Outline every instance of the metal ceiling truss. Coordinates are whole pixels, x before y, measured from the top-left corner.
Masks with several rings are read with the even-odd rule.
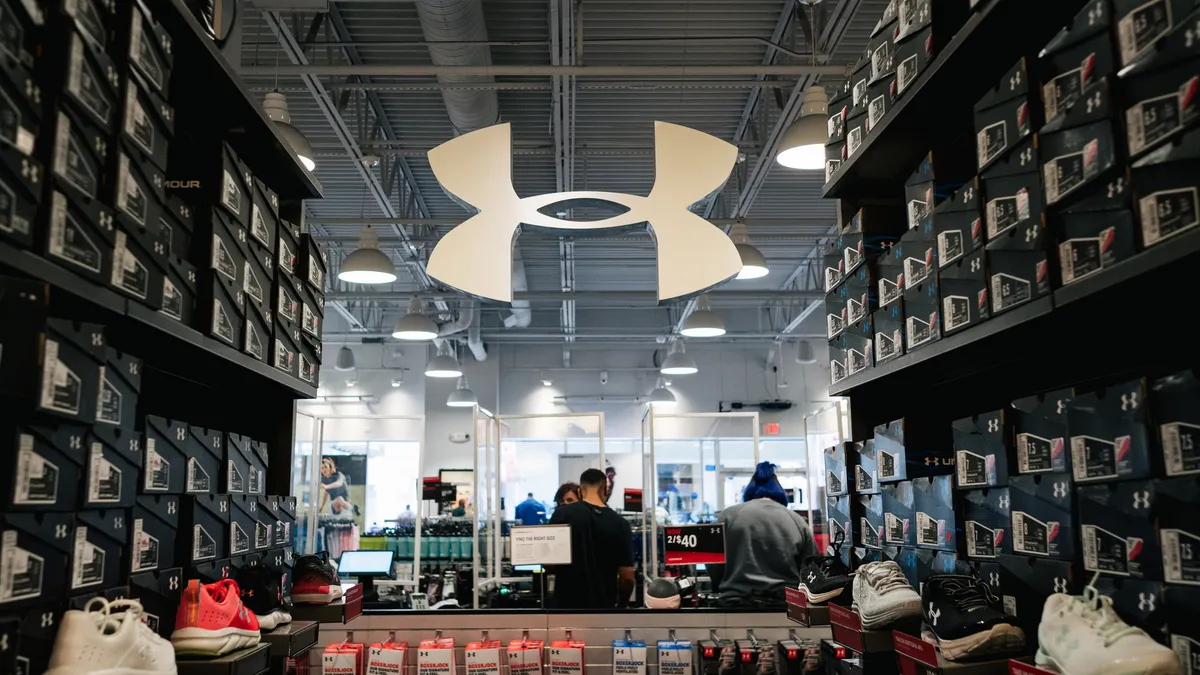
[[[561,193],[573,190],[575,174],[575,129],[576,77],[568,75],[553,75],[551,83],[553,107],[551,121],[554,139],[556,190]],[[549,0],[550,58],[553,66],[577,65],[581,56],[582,10],[578,0]],[[574,240],[559,238],[561,291],[568,293],[575,290]],[[574,341],[576,329],[576,305],[573,299],[563,298],[560,311],[560,325],[564,334],[563,365],[570,366],[570,344]]]

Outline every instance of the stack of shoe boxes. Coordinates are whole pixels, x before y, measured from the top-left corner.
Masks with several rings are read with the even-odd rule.
[[[828,136],[826,146],[825,179],[826,183],[845,159],[847,120],[852,107],[852,98],[849,80],[844,85],[830,95],[827,109],[829,114],[827,129]]]
[[[894,38],[894,60],[896,72],[896,97],[902,97],[912,86],[921,72],[928,66],[964,22],[968,12],[963,3],[938,0],[918,0],[898,3],[897,22]]]
[[[839,553],[843,554],[843,560],[849,564],[849,552],[855,542],[855,526],[851,519],[851,500],[855,499],[855,474],[858,456],[854,443],[840,443],[824,450],[825,486],[827,533],[830,546],[841,541]]]
[[[867,107],[868,103],[867,90],[871,75],[872,66],[869,52],[854,66],[850,83],[851,97],[850,107],[846,115],[844,136],[845,140],[841,155],[841,160],[846,161],[853,156],[861,146],[866,136]]]
[[[29,48],[37,46],[17,38],[22,28],[33,28],[31,19],[22,7],[9,8],[6,4],[8,30],[17,33],[7,38],[0,47],[0,95],[6,122],[0,134],[0,183],[6,187],[3,214],[0,218],[0,241],[26,248],[34,246],[35,223],[45,180],[43,166],[35,156],[35,142],[43,123],[41,89],[34,71],[34,59]]]
[[[300,276],[300,257],[301,233],[299,228],[290,222],[280,219],[277,244],[276,287],[274,297],[274,339],[271,350],[271,363],[278,369],[295,377],[299,378],[302,307],[301,296],[303,281]]]
[[[252,177],[250,183],[250,213],[246,241],[245,280],[243,284],[247,306],[242,351],[258,360],[265,362],[269,359],[273,333],[274,273],[277,257],[276,248],[278,239],[279,203],[277,195],[259,179]]]
[[[323,317],[325,278],[328,265],[325,251],[309,233],[301,234],[300,248],[300,319],[301,334],[299,360],[299,378],[315,387],[318,383],[319,368],[321,361],[321,340],[324,322]]]
[[[882,16],[873,29],[868,46],[870,65],[870,78],[867,84],[866,97],[866,118],[864,131],[868,134],[879,125],[896,100],[896,85],[895,62],[896,39],[899,34],[898,15],[897,2],[893,1],[886,6]]]

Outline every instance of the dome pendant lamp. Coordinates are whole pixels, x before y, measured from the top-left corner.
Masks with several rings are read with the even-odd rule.
[[[343,261],[338,276],[339,280],[358,284],[381,284],[394,282],[397,278],[394,262],[380,250],[378,238],[374,230],[368,226],[361,233],[357,249],[348,255]]]

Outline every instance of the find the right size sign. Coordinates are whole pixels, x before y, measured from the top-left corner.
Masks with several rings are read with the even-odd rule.
[[[664,549],[665,565],[722,564],[725,560],[724,528],[722,524],[701,524],[703,525],[669,526],[665,528],[665,545]]]

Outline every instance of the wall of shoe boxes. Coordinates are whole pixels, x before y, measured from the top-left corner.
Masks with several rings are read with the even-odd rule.
[[[1195,435],[1200,426],[1200,381],[1192,370],[1154,380],[1138,379],[1086,392],[1064,389],[1019,399],[1001,409],[985,412],[934,429],[902,419],[875,427],[873,438],[831,447],[824,452],[830,541],[843,533],[845,562],[853,567],[874,560],[895,560],[915,588],[931,574],[973,572],[990,585],[1029,636],[1035,635],[1046,596],[1057,592],[1078,594],[1097,572],[1096,588],[1113,598],[1114,608],[1126,622],[1142,628],[1163,644],[1200,644],[1200,460]]]
[[[320,366],[326,256],[314,239],[280,216],[280,202],[266,178],[254,175],[228,145],[191,137],[176,127],[172,99],[172,38],[154,21],[154,11],[177,11],[164,3],[0,0],[6,40],[0,52],[0,105],[7,106],[0,147],[0,179],[7,188],[6,218],[0,221],[0,240],[33,250],[75,274],[123,294],[224,343],[315,386]]]
[[[1198,23],[1190,0],[1155,2],[1154,16],[1187,17],[1133,29],[1147,18],[1141,0],[1092,0],[1038,55],[1020,59],[974,106],[975,166],[962,167],[961,153],[930,151],[903,186],[904,207],[866,207],[857,212],[824,251],[824,275],[833,382],[980,324],[988,318],[1049,294],[1052,285],[1069,285],[1196,227],[1200,210],[1200,135],[1194,127],[1200,42],[1193,39]],[[854,151],[911,80],[905,62],[921,69],[930,57],[915,41],[938,25],[905,34],[904,10],[897,20],[885,13],[866,58],[831,104],[828,176]],[[931,0],[914,3],[928,12]]]
[[[37,282],[0,278],[0,309],[7,318],[0,334],[5,359],[0,366],[0,387],[5,397],[0,415],[0,445],[4,459],[0,485],[0,643],[14,648],[0,650],[0,672],[44,672],[62,611],[81,608],[93,597],[140,599],[152,628],[165,638],[170,636],[182,589],[192,577],[208,582],[236,574],[245,566],[267,565],[278,569],[288,588],[296,498],[264,495],[270,454],[266,444],[239,434],[192,426],[182,421],[139,415],[142,361],[107,346],[103,326],[47,317],[48,289]]]

